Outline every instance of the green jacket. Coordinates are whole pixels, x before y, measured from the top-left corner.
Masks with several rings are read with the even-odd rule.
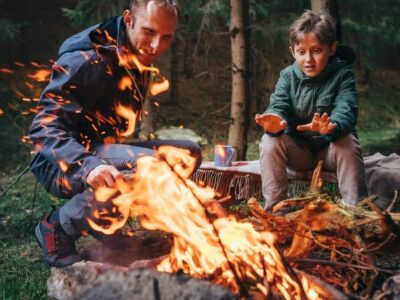
[[[292,136],[297,142],[313,150],[320,150],[328,146],[330,142],[334,141],[350,133],[356,135],[355,127],[357,122],[358,108],[357,92],[355,86],[355,78],[351,68],[355,61],[355,56],[354,52],[350,47],[343,45],[339,45],[335,55],[329,59],[328,63],[324,70],[317,76],[313,78],[309,78],[301,71],[296,63],[282,70],[274,92],[271,96],[269,108],[264,113],[272,113],[280,115],[288,124],[287,128],[285,132]],[[331,121],[337,125],[334,133],[327,135],[320,135],[319,133],[307,132],[299,132],[295,129],[297,125],[310,123],[315,112],[322,113],[327,112],[331,119]]]

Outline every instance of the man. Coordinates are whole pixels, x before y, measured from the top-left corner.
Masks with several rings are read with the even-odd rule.
[[[132,0],[129,10],[124,11],[122,17],[116,17],[89,28],[67,39],[60,48],[58,61],[54,64],[51,80],[42,93],[37,114],[30,129],[30,134],[36,153],[31,164],[31,170],[50,193],[58,197],[70,199],[65,205],[46,216],[36,227],[35,235],[44,253],[44,260],[49,266],[61,267],[69,265],[82,259],[76,252],[75,242],[83,232],[88,232],[101,240],[101,235],[90,229],[85,219],[93,197],[93,189],[102,186],[114,186],[117,178],[122,176],[122,172],[133,172],[138,158],[142,155],[152,155],[157,147],[164,145],[171,145],[189,150],[197,159],[197,167],[201,161],[201,152],[198,145],[188,141],[152,141],[123,144],[132,130],[134,121],[141,119],[143,105],[151,88],[153,73],[142,70],[147,68],[169,48],[177,26],[179,17],[179,6],[176,0]]]

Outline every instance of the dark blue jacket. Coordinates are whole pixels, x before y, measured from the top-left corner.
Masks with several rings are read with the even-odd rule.
[[[67,39],[62,45],[59,51],[59,58],[53,66],[52,75],[49,83],[41,95],[37,114],[30,128],[29,135],[36,153],[31,163],[31,170],[46,187],[53,178],[55,172],[60,170],[64,172],[69,183],[84,183],[89,172],[97,166],[104,163],[100,158],[90,151],[93,144],[106,143],[120,143],[120,133],[127,129],[127,120],[116,113],[115,107],[119,104],[126,106],[136,112],[139,118],[144,99],[142,96],[146,94],[149,87],[149,74],[140,74],[137,69],[128,69],[121,65],[118,56],[129,51],[126,46],[125,27],[121,17],[116,17],[91,27]],[[131,84],[126,84],[127,79],[131,80]]]

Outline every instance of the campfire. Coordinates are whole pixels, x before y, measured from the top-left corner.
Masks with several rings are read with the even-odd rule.
[[[286,250],[286,257],[296,265],[300,263],[295,258],[306,257],[316,245],[328,247],[336,244],[336,256],[340,255],[340,249],[346,247],[350,249],[351,244],[343,239],[311,236],[311,233],[325,228],[334,230],[338,227],[332,218],[321,215],[329,210],[341,223],[349,214],[339,209],[334,210],[327,201],[312,202],[313,196],[297,199],[296,205],[313,206],[303,210],[303,214],[297,213],[297,224],[295,217],[277,216],[266,213],[253,198],[249,202],[255,217],[240,221],[228,214],[215,198],[215,191],[208,187],[201,187],[188,178],[193,171],[194,161],[185,150],[165,146],[158,150],[156,157],[143,157],[138,161],[136,173],[127,179],[118,181],[115,188],[100,188],[96,190],[97,208],[88,222],[96,230],[109,234],[121,229],[130,217],[139,218],[141,226],[150,230],[160,230],[170,233],[173,238],[173,246],[169,254],[155,267],[159,271],[172,273],[183,272],[196,278],[206,279],[230,289],[235,295],[245,298],[258,294],[264,297],[271,296],[287,299],[311,299],[345,297],[330,285],[306,273],[293,268],[282,255],[277,246],[291,235],[293,239],[292,246]],[[315,178],[316,184],[312,186],[317,189],[321,182]],[[349,267],[357,269],[356,262]],[[312,214],[322,218],[319,222]],[[284,202],[281,207],[289,205],[289,202]],[[111,203],[112,209],[105,209]],[[355,219],[352,226],[357,226]]]

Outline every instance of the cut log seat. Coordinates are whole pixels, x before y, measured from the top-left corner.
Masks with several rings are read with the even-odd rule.
[[[215,167],[214,162],[208,161],[203,162],[199,170],[193,175],[192,179],[198,183],[203,183],[213,188],[223,197],[229,195],[235,200],[248,199],[252,197],[259,199],[262,197],[260,167],[259,160],[255,161],[235,161],[231,167]],[[309,189],[309,183],[312,175],[312,171],[308,172],[300,172],[288,169],[288,182],[289,184],[288,197],[295,197]],[[335,173],[331,172],[322,172],[322,178],[325,182],[322,190],[334,195],[339,195],[337,184],[337,178]]]

